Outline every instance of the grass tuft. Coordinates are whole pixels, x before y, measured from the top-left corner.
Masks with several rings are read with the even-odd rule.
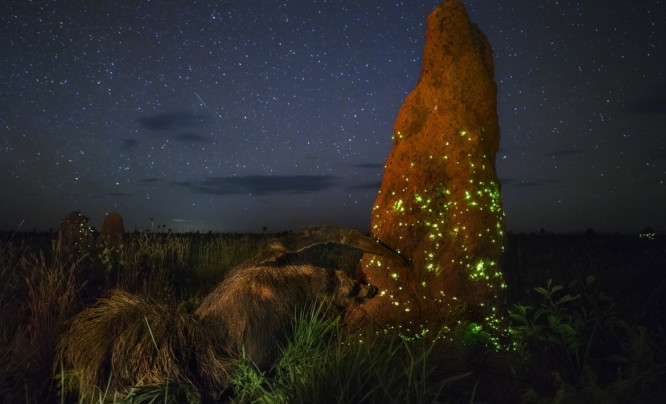
[[[661,402],[666,374],[666,322],[662,303],[666,298],[666,282],[661,275],[666,261],[664,239],[634,240],[623,236],[586,238],[534,236],[510,236],[506,268],[514,344],[510,352],[490,353],[473,324],[463,324],[440,339],[437,335],[405,336],[397,328],[350,335],[338,318],[327,318],[324,307],[316,306],[295,315],[293,339],[283,346],[281,357],[270,372],[258,372],[251,362],[229,362],[216,341],[224,338],[217,324],[197,324],[193,313],[201,299],[222,279],[228,269],[252,256],[267,235],[159,234],[131,234],[122,246],[89,246],[86,250],[69,254],[53,241],[53,234],[0,233],[0,395],[6,403],[50,402],[187,402],[288,403],[311,402],[421,403],[530,402]],[[319,259],[319,264],[352,270],[359,256],[346,251],[321,247],[309,259]],[[107,296],[98,304],[90,306],[98,296]],[[71,321],[77,312],[85,321]],[[58,358],[68,358],[71,368]],[[113,312],[127,313],[118,319]]]

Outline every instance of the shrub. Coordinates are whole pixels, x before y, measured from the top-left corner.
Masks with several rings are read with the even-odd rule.
[[[652,392],[659,387],[657,382],[664,374],[664,367],[655,362],[654,343],[650,341],[646,328],[634,324],[620,316],[615,303],[611,297],[595,288],[595,277],[589,276],[583,281],[574,281],[566,288],[549,280],[545,287],[533,288],[542,298],[537,306],[516,304],[509,314],[515,323],[516,348],[522,359],[525,374],[552,374],[552,394],[600,402],[620,400],[634,401],[638,396],[650,401]],[[543,393],[532,389],[528,395],[537,396]]]

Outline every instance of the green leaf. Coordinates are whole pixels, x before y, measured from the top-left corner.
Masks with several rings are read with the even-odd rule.
[[[515,320],[523,323],[527,323],[527,319],[523,315],[511,312],[509,312],[509,317]]]
[[[559,329],[560,333],[561,333],[568,336],[576,335],[578,333],[568,324],[563,323],[559,325]]]
[[[548,322],[551,327],[555,329],[557,329],[561,322],[560,318],[554,315],[549,315],[548,318]]]
[[[543,315],[550,312],[550,311],[544,308],[540,308],[540,309],[536,311],[534,315],[533,320],[536,321]]]
[[[573,296],[569,294],[566,295],[557,300],[556,304],[560,304],[565,303],[576,300],[576,299],[580,298],[580,294]]]
[[[551,290],[551,294],[561,290],[564,288],[562,285],[558,285],[554,286]]]
[[[534,290],[539,293],[543,295],[547,295],[550,293],[545,288],[541,287],[535,287]]]
[[[529,306],[517,305],[514,305],[514,309],[509,309],[508,312],[513,314],[520,315],[524,317],[528,316],[527,315],[527,311],[533,309]]]

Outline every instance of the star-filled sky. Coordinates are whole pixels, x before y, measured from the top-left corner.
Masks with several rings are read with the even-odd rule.
[[[60,219],[73,210],[81,210],[98,229],[106,212],[121,212],[128,230],[164,225],[176,231],[278,231],[326,222],[368,230],[371,210],[391,146],[392,128],[398,109],[419,79],[427,16],[440,1],[380,0],[291,0],[135,1],[5,0],[0,7],[0,230],[57,229]],[[666,5],[663,0],[542,0],[463,0],[471,19],[486,33],[494,50],[501,134],[497,165],[508,229],[515,232],[583,233],[589,227],[598,232],[636,233],[647,226],[666,232],[666,45]]]

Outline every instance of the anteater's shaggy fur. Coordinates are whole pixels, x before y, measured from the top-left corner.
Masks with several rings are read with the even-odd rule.
[[[79,383],[80,398],[93,401],[105,395],[105,391],[123,396],[134,386],[159,384],[171,382],[194,388],[225,385],[229,369],[234,360],[227,349],[226,327],[210,318],[204,320],[193,314],[181,313],[175,308],[159,303],[152,299],[135,295],[119,290],[113,290],[108,298],[101,299],[94,305],[75,316],[68,330],[61,336],[58,346],[58,356],[64,361],[66,366],[75,370]]]
[[[227,383],[234,364],[241,356],[252,362],[261,370],[269,369],[278,356],[280,348],[288,339],[294,314],[316,302],[322,302],[325,307],[343,310],[359,300],[372,297],[376,292],[376,287],[360,284],[341,271],[307,264],[285,264],[285,256],[298,252],[315,244],[338,243],[404,261],[402,257],[386,247],[352,230],[328,227],[307,230],[281,243],[274,244],[255,259],[232,270],[193,314],[184,313],[150,299],[116,290],[93,306],[76,315],[69,329],[60,339],[58,350],[60,360],[78,373],[81,397],[96,398],[105,389],[116,394],[125,394],[132,386],[175,383],[196,388],[223,388]]]
[[[345,309],[358,299],[373,297],[377,289],[369,285],[361,285],[341,271],[306,265],[270,266],[266,265],[238,268],[207,297],[195,313],[202,320],[220,320],[227,331],[228,348],[234,357],[243,354],[261,369],[267,369],[274,362],[287,335],[286,331],[296,311],[307,307],[316,301],[322,301],[337,308]]]

